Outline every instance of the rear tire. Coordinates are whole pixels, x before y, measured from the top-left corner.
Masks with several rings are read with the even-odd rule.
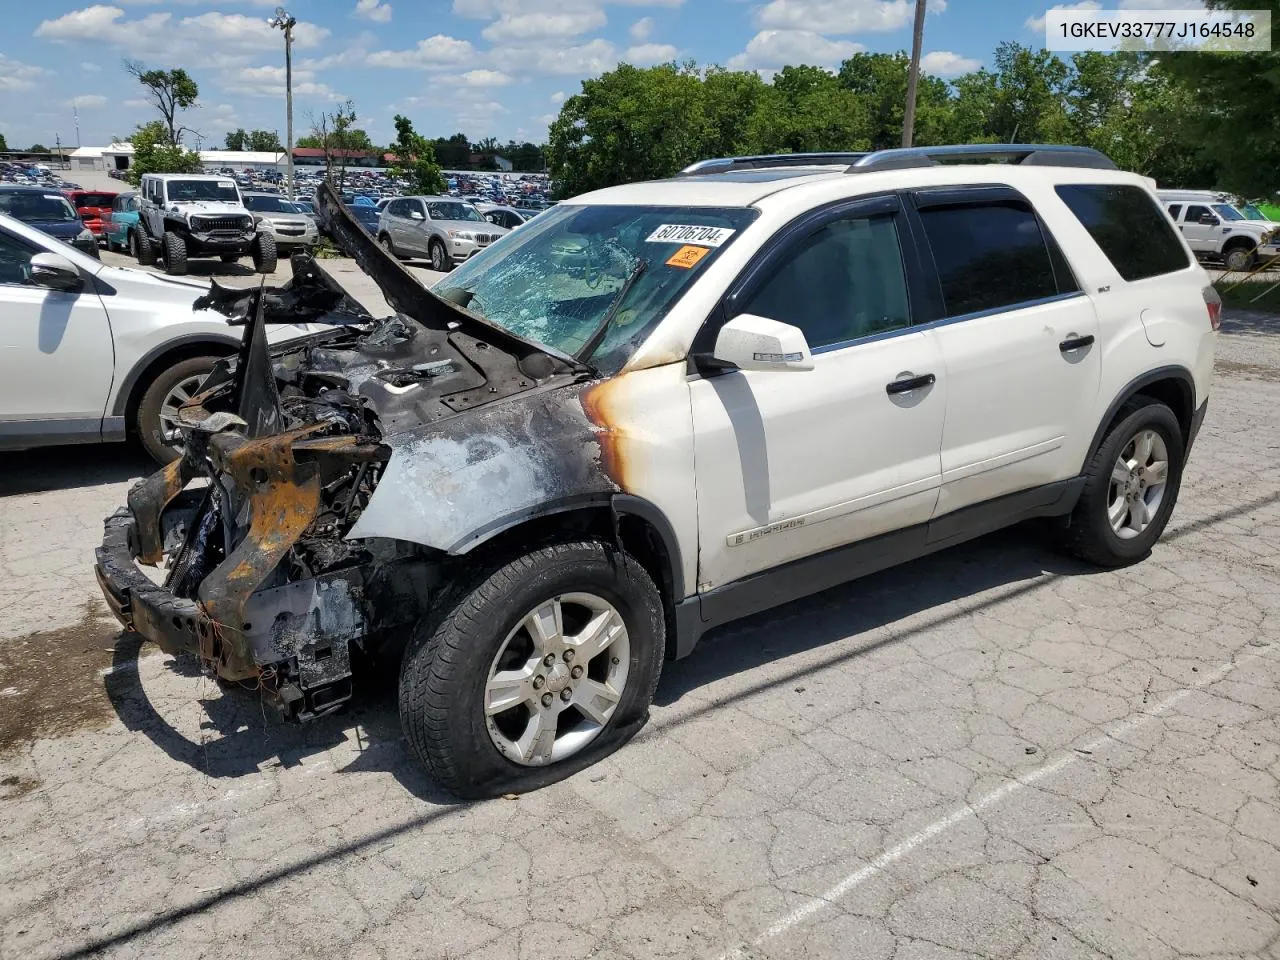
[[[278,252],[274,238],[267,234],[259,233],[253,243],[252,255],[255,272],[266,274],[272,273],[276,270],[278,259]]]
[[[170,275],[178,276],[186,275],[188,271],[187,250],[184,238],[174,232],[166,232],[163,238],[164,262],[165,272]]]
[[[439,784],[462,798],[479,798],[535,789],[573,774],[620,747],[644,725],[659,677],[665,650],[664,610],[658,590],[640,563],[602,542],[591,540],[542,546],[492,568],[479,583],[462,587],[419,625],[403,659],[399,688],[401,723],[413,750]],[[511,705],[494,712],[486,707],[504,686],[496,674],[529,671],[527,685],[517,680],[518,693],[499,692],[499,698]],[[559,612],[535,622],[559,626],[537,639],[526,625],[547,609]],[[565,645],[593,636],[601,639],[572,660]]]
[[[165,422],[161,413],[172,414],[165,409],[175,398],[170,395],[185,384],[190,385],[208,375],[220,358],[212,356],[200,356],[180,361],[162,371],[150,384],[139,402],[134,427],[141,444],[149,455],[159,463],[166,464],[181,457],[182,447],[174,445],[171,439],[165,437]],[[192,388],[182,392],[192,395]]]
[[[393,242],[388,234],[382,234],[378,239],[379,245],[390,255],[395,258],[400,259],[399,255],[396,251]]]
[[[1134,563],[1146,557],[1166,526],[1174,508],[1181,483],[1185,447],[1181,428],[1171,409],[1164,404],[1141,395],[1127,402],[1118,413],[1116,425],[1109,431],[1085,471],[1086,483],[1071,518],[1064,545],[1067,550],[1084,560],[1102,567],[1116,567]],[[1163,471],[1151,469],[1153,462],[1159,462],[1163,450]],[[1142,467],[1126,473],[1126,463]],[[1144,443],[1154,452],[1143,455]],[[1158,485],[1155,481],[1158,473],[1164,479]]]

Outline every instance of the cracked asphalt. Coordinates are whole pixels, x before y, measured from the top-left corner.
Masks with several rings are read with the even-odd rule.
[[[649,725],[620,753],[564,783],[521,797],[462,806],[439,793],[408,757],[388,689],[363,689],[352,710],[302,729],[282,725],[247,692],[223,690],[182,662],[118,633],[97,600],[90,557],[106,516],[147,465],[130,450],[81,448],[3,457],[0,471],[0,957],[475,958],[1015,958],[1280,958],[1280,417],[1280,319],[1237,313],[1224,328],[1214,392],[1169,531],[1146,562],[1105,573],[1054,554],[1034,527],[1008,531],[716,631],[688,661],[667,665]]]

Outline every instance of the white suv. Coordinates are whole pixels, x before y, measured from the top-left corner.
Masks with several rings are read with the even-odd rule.
[[[1280,255],[1280,234],[1274,224],[1264,220],[1250,220],[1233,205],[1228,195],[1207,191],[1162,190],[1158,192],[1159,199],[1197,257],[1219,261],[1232,271],[1250,270],[1259,260],[1267,261]]]
[[[192,303],[207,290],[199,282],[172,280],[143,271],[110,267],[15,219],[0,214],[0,452],[57,444],[121,441],[132,435],[161,463],[177,458],[180,436],[174,421],[178,405],[192,395],[219,359],[234,353],[239,340],[221,316],[209,311],[193,312]],[[306,328],[275,327],[272,340],[305,334]]]
[[[685,657],[709,628],[1031,517],[1055,517],[1067,548],[1097,564],[1117,566],[1144,558],[1171,517],[1188,452],[1206,410],[1220,302],[1145,182],[1090,149],[987,144],[983,146],[708,161],[665,181],[620,186],[564,201],[426,290],[365,234],[326,186],[317,198],[328,229],[380,286],[397,315],[267,354],[261,324],[316,299],[305,283],[265,296],[261,311],[225,306],[249,322],[244,363],[179,412],[187,456],[135,490],[109,522],[97,562],[105,596],[122,621],[171,650],[190,650],[223,679],[249,682],[292,718],[319,717],[350,698],[353,662],[399,661],[401,719],[411,745],[441,784],[468,797],[530,789],[565,776],[615,749],[644,724],[664,658]],[[160,588],[135,566],[168,554],[171,574]],[[174,495],[200,473],[216,482]]]
[[[277,266],[277,246],[271,233],[258,231],[255,220],[245,207],[235,181],[225,177],[187,174],[144,174],[139,185],[141,199],[140,222],[135,253],[139,262],[147,266],[161,259],[166,272],[172,275],[185,275],[191,258],[217,256],[225,263],[234,262],[246,255],[251,256],[256,271],[271,274]]]

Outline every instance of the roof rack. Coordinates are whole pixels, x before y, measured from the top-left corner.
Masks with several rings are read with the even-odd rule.
[[[1032,166],[1078,167],[1097,169],[1117,169],[1116,164],[1104,154],[1092,148],[1075,146],[1044,144],[969,144],[889,149],[868,153],[852,163],[846,173],[857,173],[934,166],[946,161],[959,162],[985,160]]]
[[[677,176],[686,177],[720,174],[742,170],[797,167],[846,166],[845,173],[856,173],[935,166],[945,162],[994,161],[1033,166],[1079,167],[1097,169],[1117,169],[1116,164],[1102,152],[1086,147],[1046,144],[966,144],[892,149],[868,152],[801,153],[734,157],[703,160],[684,168]]]
[[[869,156],[866,152],[830,152],[826,153],[801,153],[747,156],[701,160],[683,169],[676,175],[681,177],[720,174],[738,170],[825,166],[849,166]]]

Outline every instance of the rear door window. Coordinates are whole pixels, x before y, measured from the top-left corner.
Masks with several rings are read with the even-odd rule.
[[[1169,216],[1176,222],[1178,220],[1182,210],[1182,204],[1175,204],[1168,207]]]
[[[1190,258],[1170,220],[1160,215],[1159,207],[1147,191],[1135,185],[1119,184],[1077,184],[1055,186],[1057,194],[1085,228],[1125,281],[1134,281],[1179,271],[1190,266]],[[1188,223],[1196,207],[1191,207],[1187,212]]]
[[[940,281],[946,316],[951,317],[1009,308],[1076,290],[1075,280],[1067,275],[1059,278],[1058,273],[1070,274],[1060,256],[1054,258],[1038,217],[1025,200],[1010,200],[930,206],[918,210]]]

